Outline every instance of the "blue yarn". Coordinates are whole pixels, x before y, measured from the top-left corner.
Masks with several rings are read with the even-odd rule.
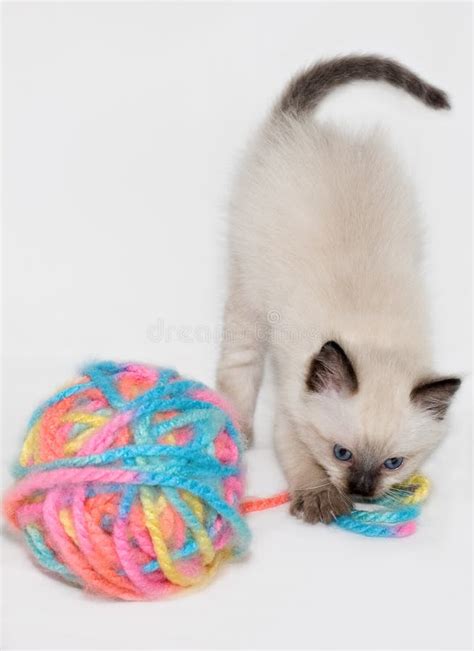
[[[44,541],[44,538],[40,531],[34,525],[28,525],[25,529],[25,539],[29,548],[40,565],[50,572],[58,574],[67,581],[74,584],[80,585],[80,581],[68,570],[66,566],[59,561],[56,556],[47,546]]]
[[[395,526],[412,521],[420,514],[421,509],[419,505],[395,506],[392,499],[391,504],[393,511],[380,510],[370,511],[354,511],[349,515],[343,515],[339,516],[335,519],[334,524],[346,530],[372,537],[398,537],[398,531]],[[388,503],[383,498],[374,502],[380,506],[384,506]]]

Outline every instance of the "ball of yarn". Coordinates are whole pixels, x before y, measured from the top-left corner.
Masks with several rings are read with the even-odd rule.
[[[240,513],[243,485],[241,461],[242,444],[234,419],[222,398],[203,384],[183,378],[172,370],[141,365],[101,362],[86,367],[81,377],[62,389],[34,412],[15,472],[18,480],[6,497],[4,508],[9,521],[21,530],[37,562],[46,570],[96,593],[128,600],[155,598],[201,583],[210,577],[222,561],[245,553],[249,540],[249,531]]]

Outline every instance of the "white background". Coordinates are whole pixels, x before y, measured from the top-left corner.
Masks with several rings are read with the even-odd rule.
[[[323,105],[320,115],[353,126],[384,123],[416,181],[427,231],[427,277],[432,299],[435,350],[439,371],[469,374],[470,345],[471,95],[471,8],[467,3],[409,4],[19,4],[4,4],[4,216],[5,270],[3,477],[19,449],[24,426],[33,407],[91,358],[129,359],[174,366],[182,372],[213,383],[224,289],[226,199],[233,171],[245,142],[291,74],[319,57],[356,51],[392,55],[450,93],[454,109],[440,114],[383,85],[361,83],[337,92]],[[416,536],[402,540],[371,540],[323,526],[311,527],[290,518],[285,507],[249,517],[255,540],[247,561],[227,566],[209,587],[160,603],[116,603],[95,599],[45,576],[32,566],[22,546],[7,532],[3,537],[3,648],[359,648],[468,648],[470,639],[470,445],[470,381],[468,376],[452,408],[450,437],[426,467],[435,485]],[[267,384],[258,410],[257,449],[248,454],[249,493],[268,494],[284,485],[269,448],[272,396]]]

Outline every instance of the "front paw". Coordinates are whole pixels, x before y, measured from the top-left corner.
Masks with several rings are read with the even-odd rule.
[[[332,486],[319,490],[298,490],[293,493],[290,508],[290,513],[306,522],[313,524],[318,522],[322,522],[328,524],[334,520],[337,516],[349,513],[352,508],[352,504],[348,496],[345,495]]]

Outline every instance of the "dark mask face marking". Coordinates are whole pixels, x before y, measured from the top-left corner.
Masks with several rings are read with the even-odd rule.
[[[349,493],[359,495],[365,497],[372,497],[377,487],[380,475],[380,467],[369,466],[365,464],[360,464],[355,463],[349,468],[347,484]]]

